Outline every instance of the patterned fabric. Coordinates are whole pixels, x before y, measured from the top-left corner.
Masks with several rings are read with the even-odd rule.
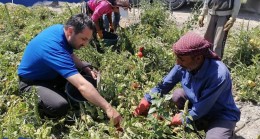
[[[202,55],[206,57],[207,58],[211,58],[220,60],[216,53],[215,53],[211,50],[212,48],[212,44],[199,35],[195,33],[191,32],[189,32],[183,36],[174,44],[172,48],[175,54],[178,55],[185,56],[183,55],[188,55],[193,56]]]
[[[91,1],[87,1],[89,2],[87,3],[89,7],[93,13],[91,17],[91,18],[94,22],[98,21],[98,19],[102,17],[103,14],[107,14],[113,12],[113,9],[111,3],[108,1],[102,0],[104,1],[93,0],[89,0]]]

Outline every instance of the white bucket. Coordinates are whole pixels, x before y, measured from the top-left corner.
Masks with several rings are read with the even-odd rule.
[[[127,10],[123,9],[125,8],[119,7],[119,11],[122,18],[128,18],[128,8],[125,9]]]

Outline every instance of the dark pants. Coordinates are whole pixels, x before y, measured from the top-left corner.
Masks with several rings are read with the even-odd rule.
[[[39,97],[39,110],[42,115],[52,118],[60,117],[65,115],[67,113],[69,106],[65,92],[65,88],[66,80],[63,78],[61,77],[57,78],[57,79],[49,81],[34,81],[21,78],[20,77],[19,84],[19,88],[21,93],[27,92],[31,90],[33,86],[34,86]]]
[[[193,123],[198,130],[204,130],[206,133],[206,139],[232,139],[235,137],[234,133],[235,125],[236,127],[236,122],[234,121],[222,120],[218,119],[214,120],[210,120],[205,117],[194,121],[194,123]],[[173,98],[172,96],[173,101],[179,109],[183,109],[184,107],[185,102],[187,99],[187,97],[183,89],[176,89],[173,93]],[[192,105],[192,104],[188,106],[191,107]]]
[[[217,55],[222,58],[224,53],[224,49],[228,33],[228,31],[224,31],[224,26],[228,20],[229,20],[230,16],[224,16],[210,15],[209,13],[208,17],[208,21],[205,34],[204,37],[207,40],[211,43],[213,44],[213,48],[212,48],[214,52],[216,52]]]

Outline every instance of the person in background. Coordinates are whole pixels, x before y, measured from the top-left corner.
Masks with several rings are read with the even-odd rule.
[[[95,105],[102,108],[109,118],[113,121],[115,125],[118,125],[122,119],[119,113],[103,98],[92,84],[88,81],[78,72],[77,68],[82,70],[96,79],[97,74],[87,66],[74,54],[74,50],[77,50],[85,46],[91,40],[95,26],[93,22],[87,15],[82,13],[72,16],[64,25],[60,24],[53,25],[45,29],[29,42],[25,50],[20,64],[18,68],[19,84],[19,88],[22,93],[31,90],[32,86],[36,86],[36,91],[39,97],[39,109],[45,116],[54,118],[63,116],[68,112],[69,105],[64,88],[67,81],[77,88],[81,94],[86,100]]]
[[[86,5],[86,12],[91,18],[94,21],[97,33],[97,36],[102,39],[103,37],[103,32],[104,30],[103,25],[103,21],[102,16],[105,15],[106,15],[109,22],[109,28],[110,32],[114,32],[114,28],[112,20],[112,13],[119,14],[119,8],[117,7],[129,7],[129,3],[128,1],[118,0],[89,0]],[[116,22],[114,23],[117,23],[117,20]],[[118,21],[119,22],[119,19]]]
[[[119,7],[116,7],[118,8],[113,11],[115,12],[112,12],[112,24],[109,23],[109,21],[107,15],[103,15],[103,19],[104,23],[103,24],[104,28],[106,31],[115,32],[119,26],[120,18],[121,17],[120,14]],[[110,25],[114,26],[112,27],[110,27]]]
[[[54,7],[58,7],[59,5],[59,1],[57,0],[53,0],[53,2],[48,6]]]
[[[235,103],[232,94],[232,82],[229,70],[216,54],[210,49],[212,44],[197,34],[190,32],[181,37],[173,46],[173,52],[176,56],[176,64],[157,86],[151,89],[150,93],[147,93],[133,112],[134,116],[147,116],[152,100],[151,93],[158,93],[162,96],[170,92],[174,88],[176,84],[180,82],[182,88],[177,88],[173,93],[172,101],[173,101],[179,109],[183,109],[186,100],[190,101],[189,114],[193,120],[183,116],[181,112],[174,115],[171,120],[171,125],[182,125],[185,117],[188,123],[195,123],[195,127],[204,122],[204,126],[199,128],[205,129],[206,135],[206,139],[229,139],[234,137],[234,131],[236,124],[240,118],[240,112]]]
[[[198,19],[200,28],[204,26],[203,20],[204,21],[205,16],[208,15],[207,18],[208,22],[206,27],[206,31],[204,37],[208,41],[213,44],[213,51],[215,51],[218,55],[218,56],[222,58],[223,57],[224,49],[228,33],[228,32],[235,22],[240,9],[241,4],[241,0],[205,0],[204,3],[201,14],[200,14]]]

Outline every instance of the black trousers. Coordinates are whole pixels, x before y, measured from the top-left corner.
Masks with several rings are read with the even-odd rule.
[[[20,77],[19,78],[19,88],[21,93],[29,92],[32,88],[34,86],[38,95],[39,99],[38,101],[39,105],[39,111],[42,113],[40,114],[51,118],[55,118],[63,116],[66,114],[69,108],[69,104],[65,93],[65,89],[66,79],[59,77],[54,80],[48,81],[38,81],[40,80],[35,81],[24,79]]]

